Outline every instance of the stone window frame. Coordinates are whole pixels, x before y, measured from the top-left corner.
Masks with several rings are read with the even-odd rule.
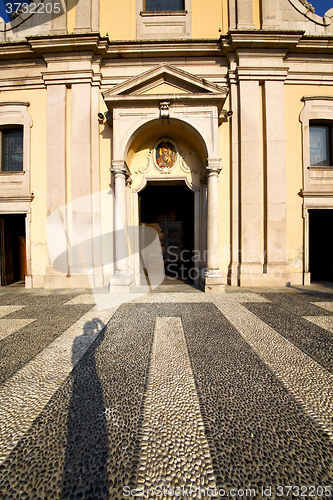
[[[27,109],[31,104],[27,101],[0,101],[0,129],[12,127],[12,128],[19,127],[23,127],[23,169],[20,171],[6,171],[0,170],[0,175],[16,175],[29,174],[30,170],[30,129],[32,125],[32,119]]]
[[[318,167],[314,167],[310,165],[310,122],[319,122],[324,121],[333,125],[333,96],[328,95],[326,96],[305,96],[301,99],[304,103],[304,107],[300,115],[300,121],[302,125],[302,134],[303,156],[303,170],[304,174],[307,169],[316,168],[324,169],[329,167],[322,166]]]
[[[192,0],[184,0],[185,10],[181,11],[145,11],[144,6],[145,0],[136,0],[136,35],[137,39],[176,39],[191,38],[192,34]],[[177,26],[183,26],[183,31],[180,33],[172,32],[172,27]],[[167,34],[158,30],[159,25],[161,27],[170,27],[170,34]],[[149,25],[155,25],[157,30],[156,32],[152,32],[148,29]]]

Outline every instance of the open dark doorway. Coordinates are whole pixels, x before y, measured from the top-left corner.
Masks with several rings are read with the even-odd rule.
[[[194,231],[194,194],[185,186],[183,182],[176,184],[168,185],[149,184],[140,194],[140,223],[154,228],[158,233],[160,238],[163,255],[165,271],[166,276],[184,281],[188,280],[193,281],[195,278],[193,271]]]
[[[0,214],[0,239],[1,283],[2,286],[24,281],[26,274],[26,247],[25,224],[25,214]]]
[[[309,270],[311,274],[311,281],[328,281],[333,282],[333,209],[315,209],[309,211]]]

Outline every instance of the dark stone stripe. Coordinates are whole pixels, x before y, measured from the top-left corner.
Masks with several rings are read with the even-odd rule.
[[[199,305],[184,310],[182,319],[201,405],[218,485],[225,488],[254,486],[258,493],[263,485],[295,485],[330,484],[332,480],[332,457],[333,447],[328,437],[304,412],[293,398],[220,312],[211,304]]]
[[[59,499],[71,498],[96,499],[123,499],[123,485],[135,487],[140,450],[141,428],[150,355],[156,316],[181,316],[194,374],[215,472],[219,486],[241,487],[253,485],[259,490],[261,485],[280,484],[329,484],[332,480],[332,445],[326,434],[319,429],[213,304],[128,304],[122,306],[35,422],[31,429],[0,468],[0,497],[5,500],[46,498]]]
[[[324,298],[322,293],[319,298],[317,294],[260,294],[272,302],[263,304],[257,303],[243,303],[244,306],[272,328],[291,342],[301,350],[312,358],[327,370],[333,373],[333,350],[332,333],[306,320],[301,316],[332,316],[331,312],[310,303]]]
[[[0,467],[0,498],[5,499],[39,498],[56,499],[78,498],[101,500],[110,498],[123,499],[123,486],[130,484],[135,487],[140,448],[141,427],[147,374],[155,320],[149,313],[150,306],[136,305],[134,311],[132,306],[122,306],[64,383],[34,423],[29,432]],[[28,492],[27,497],[19,491]]]
[[[17,331],[5,338],[0,340],[0,383],[2,383],[31,359],[93,307],[93,305],[63,305],[76,295],[69,295],[63,296],[55,295],[46,297],[21,295],[20,297],[0,297],[0,305],[16,305],[27,306],[0,319],[35,319],[35,321]]]

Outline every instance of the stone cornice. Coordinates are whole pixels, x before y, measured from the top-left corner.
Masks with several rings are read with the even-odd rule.
[[[113,108],[124,108],[129,107],[133,108],[138,107],[140,108],[145,107],[159,107],[160,101],[169,101],[173,105],[198,105],[200,104],[217,106],[220,111],[228,94],[227,92],[223,94],[163,94],[155,95],[151,94],[139,95],[114,95],[105,97],[105,102],[110,112],[111,112]]]
[[[316,53],[329,54],[333,53],[333,36],[313,36],[305,35],[303,31],[255,30],[230,30],[228,34],[215,39],[144,40],[122,41],[111,41],[106,37],[101,37],[99,33],[52,35],[48,36],[29,36],[26,41],[18,42],[2,42],[0,49],[0,60],[35,59],[42,56],[50,57],[67,53],[68,55],[86,52],[105,60],[110,59],[129,59],[137,57],[145,58],[160,57],[164,59],[169,55],[175,57],[204,57],[211,56],[216,57],[230,54],[245,47],[250,51],[259,49],[274,50],[278,49],[297,54],[302,53]]]
[[[279,68],[275,67],[243,67],[238,67],[236,71],[237,76],[238,80],[276,80],[285,81],[287,77],[288,73],[288,68],[282,67]]]
[[[304,101],[309,101],[314,100],[312,101],[324,100],[333,101],[333,96],[329,95],[309,95],[307,96],[303,96],[301,99],[301,101],[306,102]]]
[[[92,70],[68,70],[66,71],[48,71],[42,72],[42,76],[44,81],[46,85],[70,84],[79,83],[89,83],[93,85],[100,85],[102,76],[100,73],[96,73]]]
[[[35,36],[27,37],[27,40],[35,53],[41,54],[71,52],[77,52],[90,51],[95,54],[106,55],[108,44],[108,39],[100,37],[99,33],[91,33],[87,34],[74,34],[64,35],[42,36]]]
[[[319,53],[333,53],[333,36],[304,36],[299,42],[295,48],[294,51],[298,53],[301,52],[306,53],[304,52]]]
[[[230,30],[228,43],[223,44],[223,40],[221,40],[221,45],[223,49],[234,49],[242,47],[272,49],[276,48],[289,50],[297,46],[305,32],[303,31],[286,31],[284,32],[280,30],[248,30],[244,31],[236,30]]]
[[[11,42],[1,42],[0,47],[0,60],[9,60],[11,61],[17,59],[35,58],[39,56],[32,51],[32,49],[28,42],[20,42],[15,43]]]
[[[30,106],[30,102],[28,101],[19,101],[11,100],[9,101],[0,101],[0,106],[19,106],[28,107]]]

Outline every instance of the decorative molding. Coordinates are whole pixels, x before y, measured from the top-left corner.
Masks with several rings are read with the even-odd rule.
[[[332,24],[333,20],[333,11],[331,16],[325,15],[322,17],[315,14],[315,10],[311,3],[306,0],[289,0],[289,2],[299,13],[303,15],[309,20],[320,26],[328,26]],[[329,9],[326,14],[330,13],[331,9]]]
[[[124,176],[125,178],[126,179],[130,177],[130,171],[125,161],[121,160],[112,160],[111,165],[110,172],[114,174],[115,177],[121,175],[119,176]]]
[[[151,148],[147,156],[147,163],[146,165],[141,167],[136,171],[135,170],[135,174],[140,174],[138,173],[145,174],[150,170],[152,162],[152,157],[154,150],[155,149]],[[134,153],[133,160],[135,156],[135,154]]]
[[[169,119],[169,114],[170,102],[168,101],[162,101],[164,102],[160,102],[160,107],[159,105],[160,113],[160,117],[163,119]]]
[[[156,100],[156,96],[149,94],[143,95],[138,93],[139,88],[145,89],[146,84],[156,80],[160,83],[165,80],[166,84],[170,78],[178,83],[178,87],[186,90],[192,94],[179,94],[175,95],[171,93],[175,98],[187,98],[194,94],[198,98],[198,94],[204,98],[208,95],[214,95],[218,96],[223,95],[227,96],[229,89],[209,82],[192,74],[170,65],[163,63],[159,65],[127,80],[107,90],[102,93],[105,100],[109,100],[116,96],[118,98],[132,98],[144,100]],[[165,95],[161,95],[158,100],[170,101]]]
[[[207,177],[212,176],[218,176],[222,170],[221,161],[221,159],[217,158],[218,159],[208,158],[207,161],[206,169],[205,170],[207,174]]]

